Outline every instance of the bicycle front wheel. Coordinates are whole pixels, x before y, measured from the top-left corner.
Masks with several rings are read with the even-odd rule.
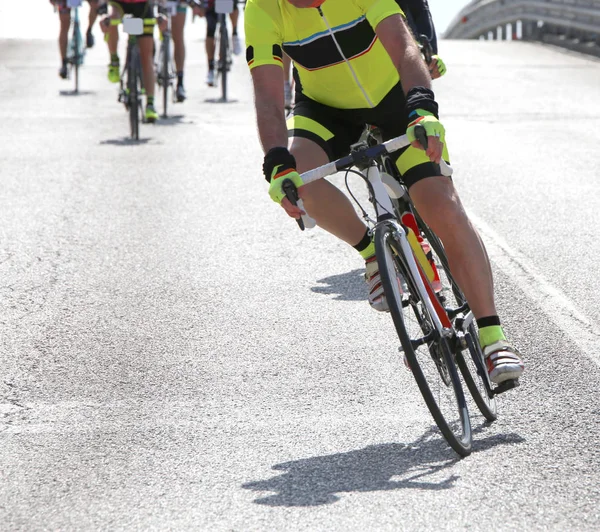
[[[485,363],[483,353],[479,344],[477,326],[473,320],[464,331],[464,345],[456,345],[456,361],[472,398],[483,416],[489,421],[497,420],[497,407]],[[466,298],[451,274],[447,257],[441,241],[417,214],[416,218],[422,235],[430,245],[432,253],[430,257],[436,265],[440,278],[444,303],[447,308],[457,308],[466,303]]]
[[[163,40],[161,44],[161,70],[162,84],[163,106],[163,117],[167,118],[168,104],[168,93],[170,85],[170,74],[169,70],[170,52],[170,33],[163,37]]]
[[[389,223],[378,226],[375,233],[376,254],[383,288],[397,333],[408,365],[429,410],[438,427],[449,444],[459,455],[466,456],[471,453],[472,435],[470,421],[465,398],[448,340],[435,327],[431,309],[430,295],[421,294],[416,281],[407,265],[395,225]]]
[[[79,88],[79,68],[81,60],[80,54],[81,46],[81,36],[78,19],[74,20],[73,39],[73,62],[72,67],[74,70],[74,81],[75,83],[74,92],[78,94]]]
[[[130,127],[131,138],[135,140],[139,140],[139,123],[140,119],[139,108],[141,104],[141,98],[138,81],[140,64],[139,61],[139,56],[137,52],[137,48],[134,46],[131,50],[131,56],[129,61],[128,70],[129,109]]]
[[[221,24],[220,31],[219,56],[219,68],[221,76],[222,100],[227,102],[227,90],[228,88],[227,83],[228,71],[229,67],[228,64],[229,42],[225,18],[223,14],[223,20]]]

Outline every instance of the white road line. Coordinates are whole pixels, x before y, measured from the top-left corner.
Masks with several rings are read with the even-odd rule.
[[[469,212],[469,216],[480,232],[491,260],[497,266],[525,293],[527,297],[534,301],[544,312],[582,351],[588,357],[600,367],[600,355],[598,348],[600,344],[600,334],[596,332],[593,323],[563,293],[544,278],[523,254],[514,249],[483,220]]]

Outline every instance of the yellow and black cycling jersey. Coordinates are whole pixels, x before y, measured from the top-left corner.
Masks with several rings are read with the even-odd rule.
[[[245,12],[246,55],[250,69],[263,65],[282,64],[282,50],[292,59],[297,70],[302,93],[320,103],[341,109],[372,108],[378,105],[399,81],[399,74],[373,29],[389,15],[403,14],[395,0],[327,0],[318,8],[296,8],[287,0],[248,0]]]

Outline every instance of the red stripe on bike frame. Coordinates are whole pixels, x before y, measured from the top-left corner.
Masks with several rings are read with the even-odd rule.
[[[448,316],[445,310],[442,306],[434,292],[429,282],[415,256],[415,260],[420,274],[425,286],[430,299],[439,318],[441,323],[444,328],[452,328],[452,325]]]

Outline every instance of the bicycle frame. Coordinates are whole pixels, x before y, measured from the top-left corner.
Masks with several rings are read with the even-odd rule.
[[[436,330],[441,336],[448,337],[452,336],[452,326],[448,315],[433,292],[429,283],[425,283],[422,270],[418,264],[408,237],[407,229],[397,221],[390,196],[382,179],[380,170],[376,163],[372,161],[367,168],[365,176],[369,184],[371,192],[371,202],[375,208],[376,220],[372,232],[381,224],[388,224],[392,225],[401,248],[400,252],[420,294],[427,303],[428,310],[433,319]],[[313,182],[356,164],[360,164],[361,160],[374,160],[386,154],[402,149],[410,144],[406,134],[384,143],[368,148],[366,144],[346,157],[301,174],[304,185]],[[452,170],[445,162],[441,161],[442,174],[448,176],[452,175]],[[313,226],[314,222],[305,214],[302,219],[308,226]]]

